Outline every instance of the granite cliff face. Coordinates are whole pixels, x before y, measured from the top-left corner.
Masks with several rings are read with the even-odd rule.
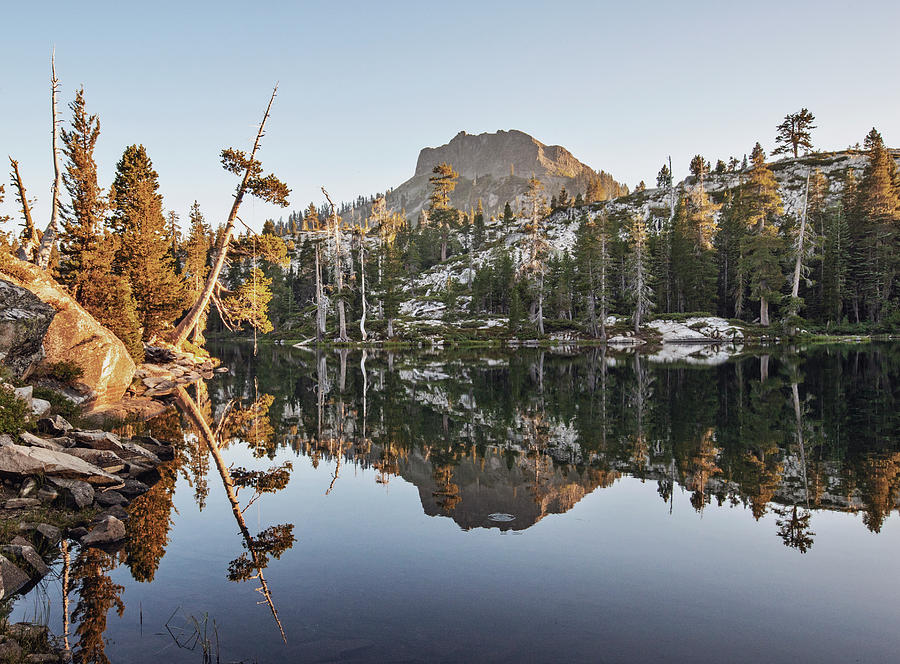
[[[451,196],[452,203],[460,210],[474,209],[481,199],[487,215],[499,214],[508,200],[513,205],[524,194],[528,180],[533,174],[544,183],[546,198],[557,195],[563,186],[572,195],[585,192],[594,171],[561,146],[547,146],[526,133],[516,130],[472,135],[462,131],[446,144],[435,148],[427,147],[420,151],[414,176],[389,193],[387,197],[388,206],[398,210],[405,209],[409,218],[414,219],[427,204],[430,188],[428,180],[434,166],[442,162],[450,163],[460,175],[456,189]]]

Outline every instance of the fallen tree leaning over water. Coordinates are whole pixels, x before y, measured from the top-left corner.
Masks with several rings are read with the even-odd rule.
[[[210,270],[203,290],[188,312],[172,332],[170,340],[176,347],[180,347],[199,323],[205,310],[219,285],[219,277],[226,261],[241,203],[245,193],[282,207],[287,207],[290,189],[273,174],[262,176],[262,164],[256,157],[277,90],[277,84],[271,95],[249,157],[241,150],[227,148],[222,151],[221,158],[224,169],[235,174],[243,174],[242,179],[236,190],[234,201],[217,248],[216,258]]]

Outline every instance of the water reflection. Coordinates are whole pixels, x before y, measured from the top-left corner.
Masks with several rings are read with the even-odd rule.
[[[188,479],[198,510],[206,510],[211,495],[226,497],[242,549],[222,572],[230,582],[253,582],[285,643],[292,626],[282,624],[265,570],[295,544],[293,523],[273,524],[252,533],[245,519],[246,510],[267,494],[276,497],[289,483],[294,463],[282,459],[288,449],[325,473],[324,492],[332,502],[358,468],[375,471],[362,477],[387,489],[397,480],[414,485],[424,514],[453,521],[462,529],[526,530],[550,514],[565,514],[584,498],[630,476],[656,485],[660,509],[671,513],[680,492],[701,517],[708,510],[733,509],[733,519],[761,520],[759,537],[778,538],[790,549],[804,555],[815,546],[817,516],[826,510],[860,514],[860,527],[877,534],[900,500],[900,414],[900,349],[891,345],[742,354],[727,360],[715,353],[706,367],[698,359],[662,364],[645,355],[591,350],[562,352],[533,349],[512,354],[496,351],[405,352],[263,348],[257,358],[238,345],[214,349],[232,371],[209,383],[178,390],[171,410],[139,430],[178,443],[175,458],[160,466],[158,483],[130,505],[125,546],[119,551],[85,549],[63,552],[64,600],[73,595],[76,651],[83,662],[106,662],[104,634],[110,609],[123,614],[122,588],[109,573],[123,563],[137,582],[152,583],[169,544],[177,478]],[[253,463],[237,466],[226,461],[234,447],[250,449]]]

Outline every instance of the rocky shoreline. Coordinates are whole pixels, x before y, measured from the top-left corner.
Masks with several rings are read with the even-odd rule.
[[[51,413],[49,403],[33,397],[31,385],[20,387],[7,386],[28,406],[32,421],[15,435],[0,435],[0,602],[28,592],[44,578],[59,559],[61,550],[72,546],[101,548],[109,553],[125,545],[130,503],[161,479],[160,466],[175,458],[175,446],[146,435],[127,437],[107,427],[76,426],[60,415]],[[224,371],[216,360],[158,346],[146,346],[147,363],[137,366],[132,383],[120,401],[86,413],[81,422],[147,420],[171,407],[175,390]],[[0,661],[48,662],[67,661],[70,653],[57,645],[45,626],[25,624],[12,625],[0,623]],[[20,632],[29,638],[15,638]]]

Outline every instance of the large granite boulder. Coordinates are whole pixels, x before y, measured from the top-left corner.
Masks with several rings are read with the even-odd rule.
[[[54,476],[73,479],[80,479],[92,484],[101,485],[118,484],[121,479],[81,459],[63,452],[50,450],[38,447],[27,447],[13,444],[0,447],[0,475],[16,477],[33,476]]]
[[[70,296],[46,272],[26,262],[8,258],[0,267],[0,352],[3,356],[0,362],[9,366],[20,376],[26,376],[43,364],[70,361],[77,363],[83,371],[79,386],[91,408],[97,408],[120,400],[131,383],[136,368],[124,345],[112,332],[102,326]]]

